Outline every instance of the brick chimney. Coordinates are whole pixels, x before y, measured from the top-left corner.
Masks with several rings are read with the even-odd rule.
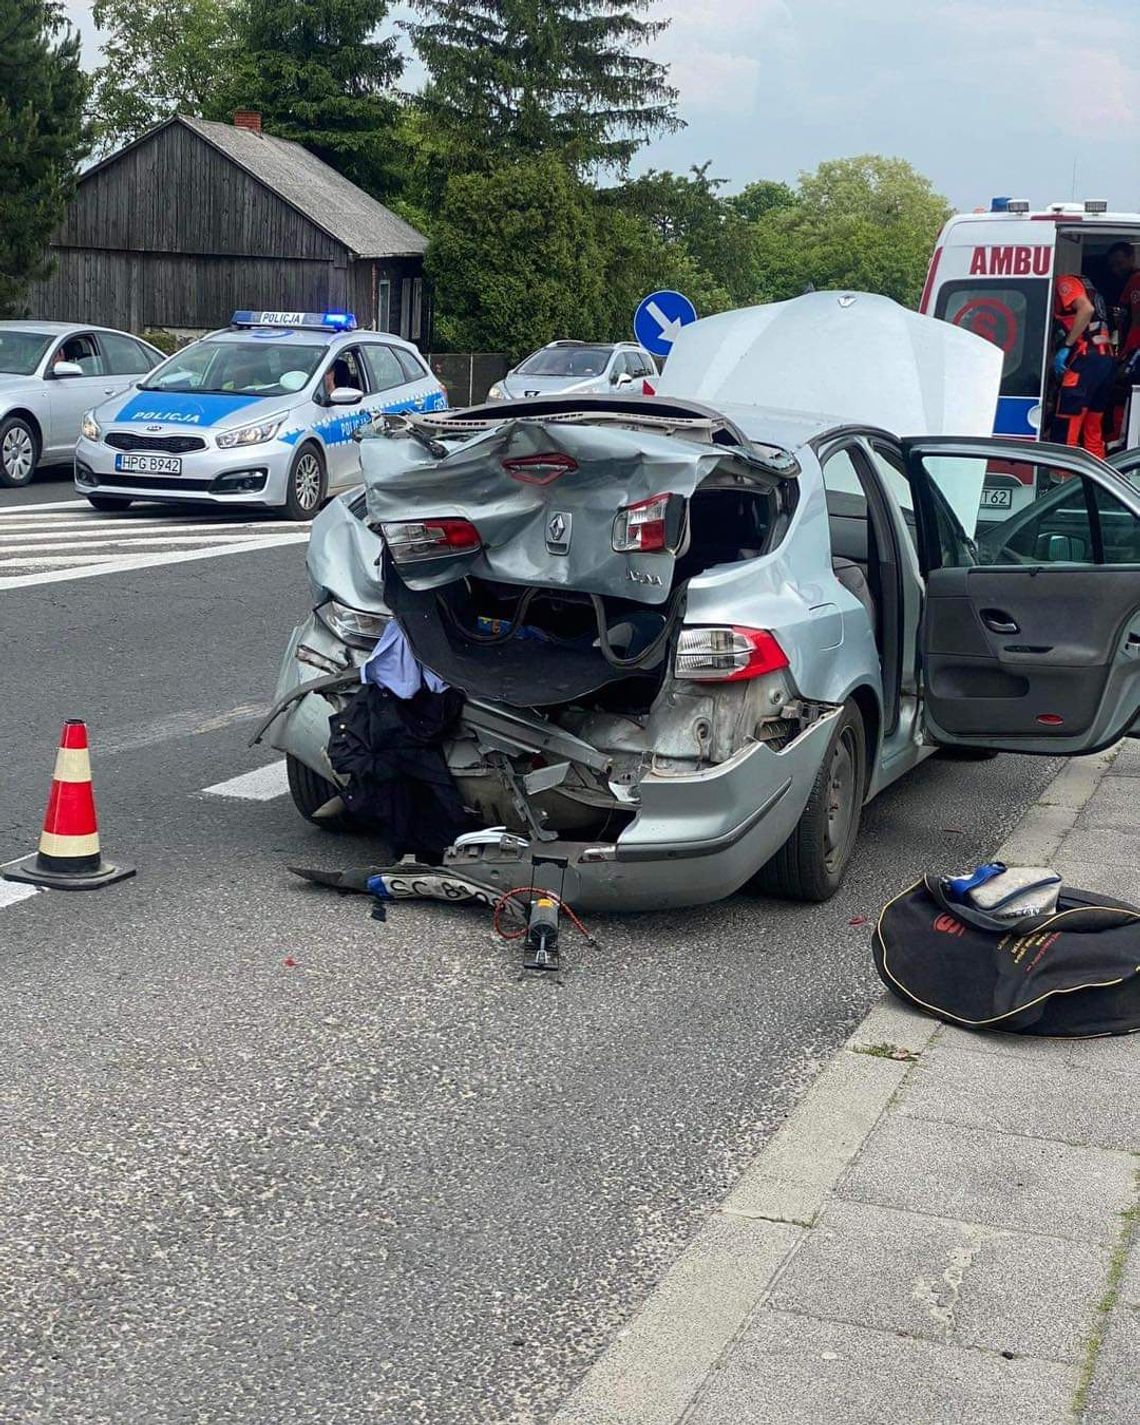
[[[261,134],[262,128],[262,117],[260,112],[247,109],[239,109],[233,113],[233,126]]]

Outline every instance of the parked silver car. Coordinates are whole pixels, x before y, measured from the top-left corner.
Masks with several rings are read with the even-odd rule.
[[[643,348],[633,342],[597,343],[564,340],[552,342],[528,356],[489,390],[488,400],[508,400],[560,393],[603,393],[628,387],[640,395],[644,380],[655,381],[658,373],[654,358]]]
[[[32,479],[40,462],[70,461],[85,411],[127,388],[164,358],[160,350],[128,334],[103,328],[54,322],[4,321],[0,323],[0,486],[26,486]]]
[[[717,407],[670,391],[652,400],[563,397],[397,420],[362,444],[365,492],[333,502],[315,522],[307,560],[317,607],[293,634],[281,670],[270,741],[286,753],[295,802],[310,818],[334,797],[337,781],[326,754],[329,715],[350,693],[359,665],[393,614],[421,663],[468,694],[460,732],[445,751],[458,788],[485,825],[514,834],[453,847],[447,864],[491,890],[530,884],[534,856],[563,858],[567,900],[587,909],[659,909],[716,900],[749,883],[809,901],[831,896],[848,866],[864,803],[940,746],[970,758],[1005,750],[1071,756],[1104,747],[1124,736],[1140,712],[1140,492],[1101,462],[1070,448],[983,437],[992,420],[1002,354],[978,338],[872,297],[818,293],[789,305],[802,346],[813,331],[836,363],[880,357],[875,381],[850,375],[847,419],[804,409],[815,398],[827,410],[844,397],[841,379],[822,376],[805,390],[784,348],[779,309],[727,314],[692,326],[671,380],[737,397]],[[985,481],[995,462],[1032,468],[1033,505],[1002,523],[983,518]],[[797,409],[745,405],[738,395],[766,387]],[[934,434],[903,440],[882,424],[893,411],[896,423]],[[818,372],[820,351],[801,355]]]

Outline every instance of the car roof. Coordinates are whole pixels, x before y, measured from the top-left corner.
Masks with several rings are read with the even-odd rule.
[[[116,329],[108,328],[93,324],[65,323],[57,321],[37,321],[25,319],[21,320],[0,320],[0,329],[52,335],[63,335],[74,332],[97,331],[116,331]],[[126,335],[130,333],[117,333]]]
[[[221,341],[240,341],[249,339],[251,332],[272,332],[275,338],[297,345],[319,343],[330,345],[339,342],[350,345],[362,340],[390,344],[419,355],[418,349],[414,343],[387,332],[383,332],[372,329],[328,330],[317,327],[261,327],[244,325],[239,327],[225,327],[208,333],[200,340]],[[257,336],[257,340],[269,340],[267,336]]]
[[[853,426],[851,417],[825,412],[807,413],[771,407],[726,403],[715,408],[744,432],[750,440],[767,445],[775,445],[790,451],[799,451],[830,431]]]
[[[579,339],[558,339],[547,343],[544,347],[536,349],[535,354],[539,351],[555,349],[566,349],[587,348],[613,350],[624,349],[642,350],[639,343],[626,340],[618,341],[607,341],[603,340],[591,341]]]

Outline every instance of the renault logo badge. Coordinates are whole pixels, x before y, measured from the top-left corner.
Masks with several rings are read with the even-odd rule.
[[[546,534],[546,547],[551,554],[564,555],[568,554],[571,537],[572,517],[569,513],[555,512],[548,522]]]

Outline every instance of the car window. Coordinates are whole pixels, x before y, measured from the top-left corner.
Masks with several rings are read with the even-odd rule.
[[[947,283],[939,293],[934,315],[983,337],[1002,350],[1004,357],[1001,391],[1003,397],[1039,397],[1041,389],[1043,357],[1046,339],[1046,324],[1050,307],[1048,278],[1031,279],[1004,282],[962,281]]]
[[[829,456],[823,466],[824,485],[829,494],[852,498],[855,502],[845,507],[865,519],[867,503],[862,485],[850,449],[843,447]],[[833,503],[829,500],[829,509]]]
[[[413,353],[402,348],[391,348],[404,372],[405,379],[410,382],[421,381],[428,378],[430,374],[421,362],[417,359]]]
[[[875,467],[888,491],[900,509],[912,544],[917,552],[917,539],[913,492],[904,474],[901,454],[875,442],[869,442],[872,457]]]
[[[348,388],[367,393],[370,389],[369,379],[360,347],[351,347],[339,350],[324,372],[322,380],[325,394],[331,394],[332,390]]]
[[[106,332],[100,333],[99,340],[103,351],[107,372],[114,375],[131,375],[144,373],[153,367],[157,359],[141,343],[123,334]]]
[[[53,356],[51,363],[53,367],[61,362],[72,363],[79,366],[85,376],[93,376],[106,374],[104,361],[93,336],[89,334],[82,334],[68,338],[60,344]]]
[[[516,369],[519,374],[539,376],[569,376],[584,377],[601,375],[608,367],[612,351],[609,346],[574,346],[570,347],[547,348],[533,354],[524,360]]]
[[[33,375],[52,339],[50,335],[35,332],[0,329],[0,371],[6,374]]]
[[[373,380],[373,390],[382,391],[407,383],[408,378],[398,358],[396,350],[386,344],[367,344],[364,349]],[[422,379],[422,374],[414,379]]]
[[[1140,520],[1108,490],[1083,475],[1042,461],[998,461],[981,456],[931,455],[923,458],[922,466],[954,515],[959,531],[948,527],[939,531],[944,564],[1025,565],[1050,564],[1081,565],[1140,563]]]
[[[203,340],[185,348],[152,370],[147,380],[139,383],[140,389],[183,392],[242,394],[273,397],[297,393],[308,384],[328,349],[327,344],[304,344],[285,339],[268,340],[251,338],[247,340]]]

